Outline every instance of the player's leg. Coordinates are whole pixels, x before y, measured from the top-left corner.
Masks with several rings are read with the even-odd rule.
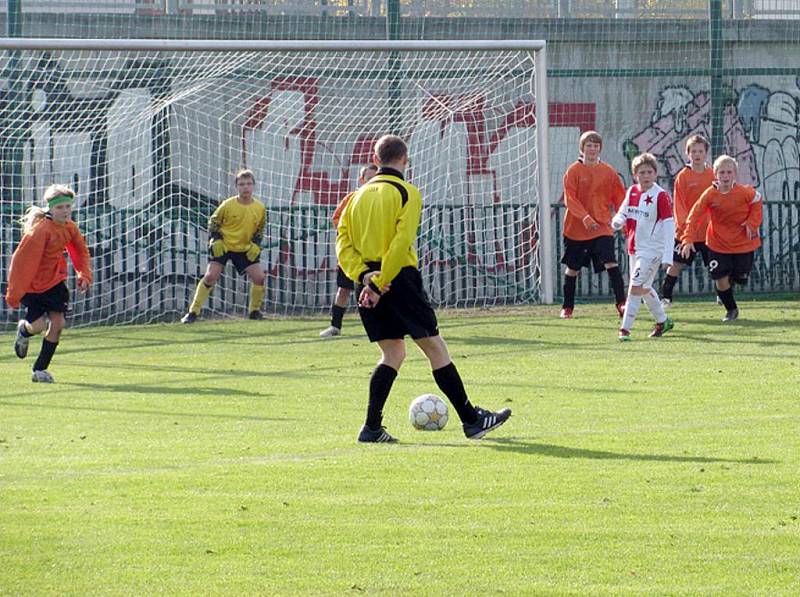
[[[187,313],[181,320],[182,323],[193,323],[198,317],[214,286],[220,278],[225,262],[212,260],[208,262],[205,274],[198,284],[194,296]]]
[[[623,310],[623,315],[618,338],[622,341],[627,341],[631,339],[630,333],[632,329],[640,308],[645,291],[642,285],[643,275],[641,260],[633,256],[629,256],[630,270],[630,281],[627,295]]]
[[[680,251],[681,243],[676,239],[673,255],[673,264],[668,268],[661,287],[661,301],[665,308],[669,308],[673,302],[674,288],[682,270],[685,266],[691,264],[694,258],[695,253],[690,254],[689,258],[683,258]]]
[[[616,310],[620,318],[623,316],[626,300],[626,291],[625,286],[617,260],[613,236],[602,236],[592,240],[589,251],[595,273],[599,273],[605,270],[609,278],[610,285],[613,291]]]
[[[654,282],[660,265],[661,258],[652,258],[648,260],[643,260],[643,264],[647,269],[641,280],[641,284],[644,291],[642,299],[647,306],[653,317],[656,323],[649,337],[660,337],[674,327],[674,323],[667,315],[657,293],[653,287]]]
[[[405,341],[401,339],[383,339],[377,341],[381,354],[381,359],[371,375],[369,386],[369,399],[366,419],[358,438],[358,442],[375,443],[396,442],[396,438],[388,434],[382,427],[383,415],[383,409],[399,370],[405,358]]]
[[[340,335],[342,326],[343,318],[350,300],[350,296],[354,288],[354,283],[346,276],[341,268],[337,266],[337,291],[331,309],[331,319],[329,327],[319,333],[320,337],[331,337]]]
[[[723,305],[726,310],[726,314],[722,321],[727,323],[738,319],[738,306],[735,300],[731,279],[731,277],[734,273],[734,260],[733,255],[729,254],[718,253],[709,249],[709,263],[708,268],[712,279],[714,280],[718,296]]]
[[[14,348],[16,356],[21,359],[27,356],[29,346],[30,338],[40,333],[45,329],[47,321],[45,313],[39,314],[40,310],[28,307],[26,317],[18,322]]]
[[[479,439],[489,432],[502,425],[511,416],[511,410],[506,408],[498,412],[492,412],[472,405],[468,397],[461,377],[451,358],[446,344],[439,334],[433,336],[414,338],[415,342],[425,354],[430,363],[434,380],[456,410],[466,437],[470,439]]]
[[[565,267],[564,274],[562,309],[559,316],[563,319],[568,319],[572,318],[574,309],[578,274],[586,259],[587,255],[587,243],[583,241],[577,241],[564,237],[564,247],[561,262]]]
[[[248,309],[248,318],[256,320],[264,319],[260,309],[265,295],[265,282],[266,278],[264,269],[259,262],[248,265],[244,270],[251,282]]]
[[[49,326],[46,334],[42,341],[42,346],[39,354],[33,366],[32,377],[32,381],[37,382],[52,383],[54,380],[51,374],[47,371],[57,348],[60,338],[61,333],[65,326],[66,322],[65,316],[63,312],[53,311],[49,311],[47,315],[49,320]]]
[[[572,318],[574,309],[577,283],[578,271],[568,267],[566,267],[564,273],[563,294],[562,309],[559,315],[561,319],[568,319]]]

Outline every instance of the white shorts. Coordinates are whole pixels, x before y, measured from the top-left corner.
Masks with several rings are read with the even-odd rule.
[[[659,257],[646,257],[631,255],[629,257],[630,271],[630,285],[637,286],[647,289],[651,288],[659,269],[661,260]]]

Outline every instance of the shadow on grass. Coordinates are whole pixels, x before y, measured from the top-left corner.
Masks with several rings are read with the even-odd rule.
[[[215,419],[239,421],[244,420],[268,422],[278,422],[295,421],[299,419],[290,417],[263,417],[239,414],[222,414],[166,411],[160,410],[129,409],[123,408],[109,408],[69,405],[58,405],[50,403],[32,402],[20,402],[0,400],[0,405],[29,407],[40,408],[48,410],[59,410],[85,412],[137,415],[150,415],[160,417]]]
[[[234,396],[249,397],[266,395],[262,394],[256,394],[247,391],[229,388],[198,387],[194,386],[188,388],[184,386],[176,387],[135,384],[106,384],[65,382],[58,385],[62,387],[74,387],[80,389],[87,389],[101,392],[147,394],[174,395],[213,396],[227,397]]]
[[[483,445],[499,451],[506,451],[564,459],[615,460],[666,462],[713,463],[762,464],[778,464],[775,460],[765,460],[753,458],[747,459],[712,458],[713,457],[652,454],[624,453],[586,449],[524,441],[511,438],[497,438],[499,439],[483,440]]]
[[[239,368],[234,364],[226,365],[213,370],[208,370],[201,367],[192,367],[168,365],[155,365],[147,363],[129,363],[102,363],[103,369],[110,369],[151,372],[163,372],[173,374],[190,374],[196,377],[197,381],[206,381],[217,378],[233,377],[237,378],[252,377],[270,377],[301,378],[316,375],[327,375],[332,372],[338,372],[348,365],[340,364],[322,367],[311,364],[297,369],[272,371],[266,370],[255,370]],[[136,385],[130,385],[131,391],[135,391]],[[77,386],[83,384],[72,383]],[[85,367],[91,368],[90,364]],[[113,390],[113,386],[108,388]]]

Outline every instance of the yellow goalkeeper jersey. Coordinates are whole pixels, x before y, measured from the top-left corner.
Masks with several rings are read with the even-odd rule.
[[[252,241],[260,246],[266,221],[266,210],[264,204],[255,197],[249,205],[240,203],[236,195],[223,201],[213,213],[209,220],[208,231],[213,238],[221,236],[228,251],[239,252],[245,252]]]
[[[416,238],[421,216],[422,201],[419,189],[404,180],[401,172],[387,168],[381,168],[376,176],[357,190],[345,209],[338,223],[336,248],[340,267],[350,279],[358,281],[363,274],[371,270],[380,269],[382,275],[374,277],[372,281],[379,289],[391,282],[403,267],[419,265],[415,248]]]

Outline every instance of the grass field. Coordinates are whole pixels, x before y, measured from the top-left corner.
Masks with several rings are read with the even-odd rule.
[[[676,329],[659,341],[646,338],[652,322],[643,307],[631,344],[618,343],[612,305],[579,306],[574,321],[559,321],[554,307],[441,314],[441,328],[474,402],[488,408],[512,407],[515,414],[505,426],[478,443],[465,440],[455,417],[442,432],[415,432],[407,422],[406,406],[415,395],[437,391],[423,358],[413,347],[387,405],[385,423],[401,444],[360,446],[354,441],[365,411],[367,381],[377,356],[351,312],[345,319],[345,337],[320,342],[323,319],[238,321],[67,330],[52,367],[56,385],[30,384],[29,365],[13,356],[11,333],[0,335],[0,587],[0,594],[370,595],[620,595],[629,594],[798,595],[800,585],[800,300],[742,302],[742,320],[723,326],[721,308],[710,302],[675,305]]]

